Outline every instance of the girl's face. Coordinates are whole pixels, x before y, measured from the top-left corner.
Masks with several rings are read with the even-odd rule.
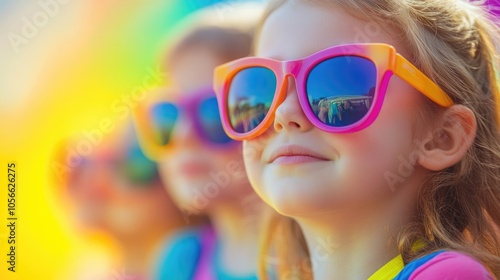
[[[192,120],[181,113],[180,120],[176,125],[172,134],[176,146],[160,165],[160,171],[163,178],[168,181],[169,192],[180,207],[189,212],[196,213],[205,211],[210,207],[217,205],[222,201],[234,201],[253,192],[247,179],[242,158],[240,145],[232,145],[218,149],[206,146],[199,137],[195,130]],[[182,98],[188,97],[198,90],[203,88],[210,87],[212,83],[212,75],[214,67],[224,62],[208,50],[201,47],[194,47],[185,50],[176,56],[171,71],[172,78],[181,94],[169,97],[174,103]]]
[[[93,150],[92,154],[79,160],[83,162],[71,171],[66,187],[74,214],[77,218],[76,221],[82,229],[91,230],[103,230],[117,238],[142,238],[144,233],[153,233],[164,232],[166,228],[175,225],[179,219],[180,214],[159,180],[154,176],[148,168],[155,168],[148,165],[146,171],[141,158],[137,159],[124,156],[129,153],[131,146],[125,139],[129,139],[131,135],[122,133],[106,140]],[[142,169],[135,168],[139,163]]]
[[[304,217],[344,209],[358,209],[378,203],[385,203],[392,197],[393,189],[399,186],[392,183],[390,175],[394,174],[398,176],[406,183],[415,180],[416,173],[407,172],[400,167],[407,168],[405,164],[412,161],[410,157],[415,150],[415,140],[413,136],[414,119],[423,103],[421,95],[403,81],[394,76],[391,81],[380,115],[372,125],[356,133],[338,134],[324,132],[314,127],[306,118],[299,104],[295,88],[295,81],[290,80],[286,100],[277,108],[273,126],[265,133],[258,138],[244,141],[243,153],[247,170],[251,183],[262,198],[280,213],[295,217]],[[271,14],[264,24],[257,49],[258,56],[280,60],[291,60],[305,57],[323,49],[341,44],[379,42],[393,45],[404,56],[408,57],[403,48],[391,35],[389,30],[382,30],[379,25],[352,17],[339,8],[323,8],[302,3],[298,1],[289,1]],[[284,146],[291,155],[276,157],[276,151]],[[305,154],[314,156],[299,156]]]

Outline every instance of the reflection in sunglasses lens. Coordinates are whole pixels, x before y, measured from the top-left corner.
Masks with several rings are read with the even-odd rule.
[[[178,111],[175,105],[168,103],[161,103],[154,106],[151,111],[151,115],[154,138],[155,142],[160,145],[165,145],[169,143],[171,138],[172,132],[176,121],[178,117]]]
[[[206,99],[200,103],[197,109],[198,118],[200,122],[201,129],[204,136],[209,141],[216,144],[224,144],[233,141],[228,137],[223,129],[218,109],[216,96],[210,98]]]
[[[131,184],[132,183],[136,186],[147,186],[147,184],[152,182],[158,179],[158,173],[157,168],[155,163],[147,158],[143,153],[138,145],[134,145],[129,151],[125,160],[122,162],[122,166],[121,170]]]
[[[309,104],[314,114],[321,122],[330,126],[338,127],[342,127],[350,125],[359,121],[366,116],[372,105],[375,91],[377,74],[375,66],[373,62],[365,58],[354,56],[342,56],[328,59],[316,65],[308,75],[306,88]]]
[[[268,113],[275,94],[277,82],[276,77],[273,71],[267,68],[261,67],[250,67],[242,70],[235,75],[231,82],[228,95],[228,101],[229,119],[234,130],[239,133],[245,133],[250,131],[257,127],[263,120]]]

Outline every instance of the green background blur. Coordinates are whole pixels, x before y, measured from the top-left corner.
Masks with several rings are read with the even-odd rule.
[[[0,279],[58,279],[77,260],[100,251],[87,240],[83,239],[72,230],[62,209],[57,187],[52,180],[63,172],[54,157],[54,150],[62,139],[70,135],[80,135],[100,128],[101,120],[109,120],[117,124],[130,114],[126,103],[135,102],[130,96],[141,97],[140,92],[159,84],[168,82],[168,73],[162,73],[158,68],[159,62],[176,23],[192,11],[217,2],[213,0],[202,1],[158,0],[46,0],[34,1],[0,0]],[[16,162],[16,184],[17,248],[16,273],[8,272],[7,189],[7,165],[11,162]]]

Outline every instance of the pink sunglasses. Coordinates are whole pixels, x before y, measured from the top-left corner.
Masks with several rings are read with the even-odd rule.
[[[181,144],[175,136],[175,127],[178,126],[181,118],[187,118],[193,123],[193,129],[196,134],[196,138],[207,148],[219,150],[231,149],[239,146],[239,143],[229,138],[224,132],[221,123],[215,95],[211,87],[207,87],[188,94],[174,101],[168,99],[168,95],[179,95],[170,90],[160,90],[161,97],[148,103],[144,102],[137,105],[133,112],[134,120],[138,133],[141,146],[148,156],[155,160],[160,160],[172,150],[176,148]]]
[[[394,74],[409,84],[437,104],[444,107],[453,105],[452,99],[437,85],[411,63],[398,53],[393,46],[378,43],[374,44],[359,44],[341,45],[325,49],[303,59],[284,61],[254,57],[242,58],[215,68],[214,89],[217,95],[223,128],[230,138],[237,140],[251,139],[264,133],[272,124],[277,107],[284,101],[287,91],[288,76],[295,77],[298,97],[301,107],[309,121],[318,128],[326,132],[339,133],[356,132],[370,125],[376,118],[380,112],[390,79]]]

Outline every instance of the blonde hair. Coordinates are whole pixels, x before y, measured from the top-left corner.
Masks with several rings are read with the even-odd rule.
[[[416,211],[417,215],[397,236],[398,247],[405,264],[421,256],[440,249],[456,250],[470,255],[481,261],[496,277],[500,277],[500,246],[499,242],[500,214],[500,114],[499,29],[482,5],[460,0],[298,0],[303,2],[326,7],[340,7],[354,16],[391,28],[404,44],[410,55],[408,59],[439,85],[459,104],[466,106],[473,111],[477,120],[477,132],[476,137],[466,156],[456,165],[441,171],[431,173],[420,190]],[[277,265],[279,278],[284,278],[295,267],[294,275],[301,279],[312,279],[312,269],[305,269],[311,262],[304,240],[297,223],[290,219],[273,213],[270,218],[268,234],[261,245],[261,256],[265,257],[271,253],[283,262]],[[277,0],[271,2],[263,21],[274,11],[288,0]],[[430,103],[423,110],[430,116],[438,109]],[[262,278],[267,280],[266,265],[261,265],[259,272]],[[417,241],[425,244],[417,251],[412,247]]]

